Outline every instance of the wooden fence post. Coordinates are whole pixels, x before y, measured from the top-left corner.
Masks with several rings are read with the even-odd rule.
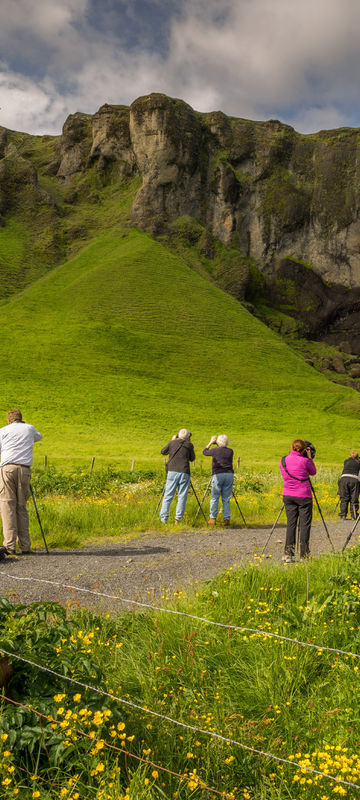
[[[134,471],[134,467],[135,461],[134,458],[131,462],[130,472],[133,472]]]
[[[93,470],[95,459],[95,457],[93,457],[91,463],[90,470],[89,474],[91,475]]]
[[[44,460],[44,469],[47,470],[48,466],[48,459],[47,455],[45,455]]]

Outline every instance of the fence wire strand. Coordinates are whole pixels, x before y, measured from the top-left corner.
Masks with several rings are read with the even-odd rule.
[[[12,575],[0,570],[0,575],[19,581],[25,581],[35,583],[44,583],[62,588],[80,592],[107,599],[116,600],[127,604],[131,604],[152,610],[170,614],[195,620],[210,625],[228,630],[233,630],[242,633],[252,633],[314,649],[323,652],[329,652],[354,658],[360,659],[360,654],[341,649],[304,641],[260,629],[233,625],[229,623],[218,622],[184,612],[179,611],[160,606],[156,606],[136,600],[132,600],[124,597],[95,591],[69,584],[37,578]]]

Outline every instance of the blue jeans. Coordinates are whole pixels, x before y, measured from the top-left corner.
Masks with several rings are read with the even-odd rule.
[[[181,520],[184,514],[187,497],[190,484],[190,474],[180,472],[168,471],[164,495],[160,512],[160,518],[162,522],[166,522],[168,520],[170,504],[178,488],[178,498],[175,515],[175,520]]]
[[[233,473],[225,472],[227,473],[219,473],[212,476],[212,488],[210,506],[210,518],[216,518],[218,513],[219,499],[221,494],[223,507],[223,516],[224,520],[230,519],[230,501],[232,494],[234,477]]]

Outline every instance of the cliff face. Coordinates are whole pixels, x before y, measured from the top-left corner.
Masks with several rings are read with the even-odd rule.
[[[94,116],[76,113],[67,119],[49,167],[49,174],[56,174],[60,183],[72,187],[79,174],[94,166],[102,181],[126,180],[136,175],[142,176],[142,183],[131,209],[130,222],[155,234],[166,232],[179,217],[193,217],[203,228],[205,234],[231,246],[253,261],[262,281],[262,291],[274,305],[301,320],[308,335],[321,337],[326,331],[352,338],[351,347],[360,353],[360,221],[359,214],[360,158],[360,132],[356,129],[342,129],[305,136],[297,134],[292,128],[273,120],[264,123],[226,117],[222,112],[199,114],[184,102],[157,93],[137,99],[130,107],[103,105]],[[36,171],[7,139],[7,132],[0,128],[0,214],[5,215],[13,200],[15,176],[30,186],[34,204],[49,202],[37,183]],[[236,289],[240,300],[246,293],[250,276],[244,274]],[[357,321],[355,334],[349,320]]]
[[[360,132],[356,129],[341,129],[304,137],[276,120],[263,123],[230,118],[219,112],[199,115],[185,103],[156,93],[136,100],[129,109],[123,106],[104,106],[92,117],[75,113],[66,121],[60,143],[59,180],[69,183],[73,175],[96,161],[100,172],[110,163],[117,165],[119,177],[140,173],[143,183],[134,203],[131,216],[134,223],[151,231],[158,230],[166,223],[184,215],[196,217],[213,235],[225,244],[238,244],[243,253],[255,259],[260,269],[270,275],[275,274],[280,258],[289,257],[307,262],[326,281],[350,288],[360,285],[360,222],[359,218]]]
[[[261,271],[273,275],[281,258],[289,257],[308,262],[325,281],[349,287],[360,286],[359,153],[360,131],[349,129],[322,133],[311,136],[300,136],[291,128],[276,121],[256,123],[228,118],[220,112],[203,115],[197,114],[184,104],[158,95],[137,99],[130,109],[130,133],[137,165],[143,178],[143,184],[133,208],[133,219],[139,225],[151,228],[177,216],[187,214],[197,217],[224,244],[237,243],[245,254],[255,259]]]

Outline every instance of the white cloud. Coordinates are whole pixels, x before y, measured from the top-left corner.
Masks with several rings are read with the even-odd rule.
[[[41,85],[37,85],[34,81],[10,72],[2,66],[0,70],[0,124],[10,129],[26,132],[39,133],[58,133],[68,112],[66,101],[58,95],[50,81],[46,79]]]
[[[219,4],[216,0],[187,0],[185,12],[181,20],[175,20],[172,28],[173,46],[170,61],[174,71],[180,73],[187,91],[194,81],[193,75],[207,93],[210,84],[215,90],[221,106],[227,113],[243,116],[253,109],[255,116],[267,114],[278,116],[279,110],[292,106],[304,105],[333,106],[358,99],[357,75],[360,64],[360,7],[357,0],[306,0],[299,2],[292,0],[225,0],[221,5],[222,19],[218,20]]]
[[[305,132],[320,128],[356,124],[354,114],[359,106],[358,76],[360,65],[360,4],[356,0],[244,0],[183,0],[172,20],[169,45],[166,57],[150,49],[128,50],[112,28],[104,32],[89,26],[88,13],[91,0],[47,0],[45,5],[36,0],[0,0],[0,50],[4,61],[0,78],[0,123],[9,127],[36,132],[59,132],[67,114],[80,110],[92,113],[104,102],[129,104],[139,95],[157,90],[182,98],[200,111],[220,109],[231,115],[260,119],[278,117]],[[110,18],[121,13],[117,0],[113,0]],[[23,63],[31,63],[30,55],[38,78],[33,77]],[[155,0],[160,7],[165,0]]]
[[[288,118],[287,122],[295,128],[303,133],[307,133],[316,132],[322,130],[328,130],[350,125],[352,124],[345,119],[343,114],[336,108],[332,106],[302,108],[292,117]]]
[[[3,41],[12,37],[16,37],[20,31],[24,30],[40,39],[45,38],[53,43],[60,36],[70,30],[74,23],[81,21],[88,6],[88,0],[46,0],[46,4],[35,0],[1,0],[0,19],[0,36]]]

